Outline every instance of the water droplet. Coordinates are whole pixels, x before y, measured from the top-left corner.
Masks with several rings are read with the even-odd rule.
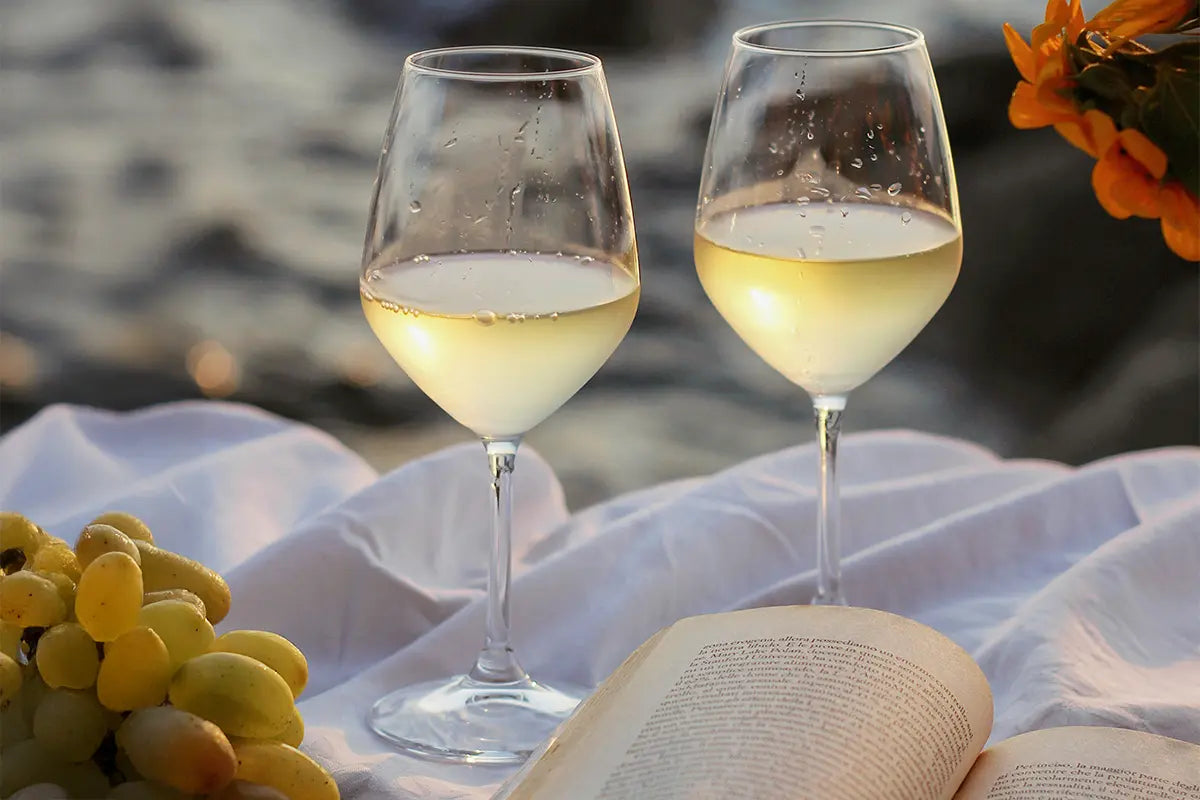
[[[895,182],[888,186],[887,191],[888,195],[893,197],[899,194],[902,188],[900,182]]]
[[[814,139],[814,135],[812,131],[811,130],[807,132],[806,137],[809,141]]]
[[[481,215],[473,220],[472,224],[475,225],[481,224],[487,218],[486,215]]]
[[[801,247],[797,247],[796,254],[798,258],[803,259],[807,258],[805,250]]]
[[[559,317],[559,312],[551,312],[550,317],[551,321],[556,321]]]
[[[809,230],[810,234],[815,238],[820,238],[824,236],[826,230],[823,225],[812,225]]]
[[[875,126],[877,130],[882,130],[883,128],[883,123],[881,122],[877,122]]]
[[[595,259],[589,256],[583,256],[580,260],[580,264],[587,264],[592,263]]]
[[[776,175],[778,176],[782,176],[784,173],[785,172],[781,169],[780,169],[776,171]]]
[[[840,210],[841,216],[844,218],[848,217],[849,211],[847,208],[843,208],[841,209]]]
[[[881,191],[883,188],[881,184],[877,183],[872,183],[869,188],[873,191]]]
[[[919,126],[919,132],[921,133],[925,133],[925,129],[926,130],[924,125],[920,125],[922,126]]]
[[[863,162],[861,158],[855,158],[850,161],[850,166],[854,168],[860,168],[863,166]]]
[[[875,162],[878,160],[878,155],[875,153],[871,153],[869,159],[870,157],[870,161]]]
[[[458,142],[457,138],[451,138],[444,143],[444,148],[450,148],[455,146]]]
[[[801,181],[812,184],[818,183],[816,177],[812,173],[804,172],[799,176]]]
[[[795,203],[800,206],[804,206],[810,203],[811,199],[806,196],[801,196],[795,200]]]
[[[875,134],[873,130],[869,129],[868,129],[866,133],[867,138],[869,139],[873,139],[875,138]]]
[[[778,154],[778,146],[773,142],[769,143],[767,148],[770,153],[774,154]]]
[[[812,193],[818,197],[827,198],[831,197],[831,191],[823,187],[816,187],[812,189]]]
[[[524,314],[516,313],[510,313],[504,318],[510,323],[520,323],[524,322],[526,318]]]
[[[800,76],[800,74],[798,71],[794,73],[794,77],[797,78],[801,77]]]
[[[421,254],[414,257],[413,260],[414,263],[425,263],[430,261],[430,256],[426,254]]]
[[[912,219],[912,215],[909,211],[904,211],[901,215],[901,219],[902,223],[906,225],[910,223]]]
[[[478,310],[473,315],[475,320],[480,324],[486,326],[492,326],[497,320],[497,315],[495,312],[488,310]]]
[[[795,93],[798,99],[802,100],[802,101],[806,99],[806,93],[801,89],[797,89]]]
[[[409,207],[410,213],[416,214],[420,212],[422,208],[421,204],[417,201],[413,200],[415,201],[410,202]]]
[[[855,191],[855,196],[861,199],[870,199],[872,195],[870,190],[866,187],[858,187]]]

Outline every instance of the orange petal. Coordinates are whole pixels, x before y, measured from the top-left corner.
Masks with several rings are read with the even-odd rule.
[[[1005,40],[1012,59],[1023,79],[1032,83],[1035,78],[1037,70],[1032,49],[1023,39],[1011,25],[1005,22],[1004,29]]]
[[[1133,213],[1121,205],[1113,193],[1112,188],[1121,179],[1122,173],[1117,161],[1119,154],[1116,148],[1112,148],[1103,157],[1098,160],[1092,171],[1092,185],[1098,200],[1107,213],[1118,219],[1126,219]]]
[[[1115,124],[1111,118],[1103,112],[1094,109],[1085,112],[1083,119],[1083,126],[1089,137],[1094,151],[1097,157],[1109,151],[1118,136]]]
[[[1164,239],[1172,251],[1183,258],[1193,261],[1200,261],[1200,203],[1176,181],[1163,187],[1160,193],[1161,223]]]
[[[1117,39],[1131,39],[1147,33],[1172,31],[1188,15],[1193,0],[1116,0],[1107,7],[1096,14],[1087,24],[1087,28]]]
[[[1161,180],[1166,171],[1167,163],[1167,157],[1163,151],[1148,138],[1138,130],[1130,128],[1120,131],[1119,138],[1121,145],[1126,152],[1143,166],[1147,172],[1157,180]]]
[[[1068,17],[1065,24],[1067,39],[1072,42],[1076,41],[1082,32],[1085,26],[1085,22],[1081,5],[1081,0],[1071,0],[1068,12]]]
[[[1036,89],[1032,84],[1023,81],[1018,83],[1013,93],[1009,108],[1009,117],[1011,122],[1015,127],[1023,129],[1039,128],[1059,122],[1072,120],[1073,115],[1049,108],[1038,101]]]
[[[1081,119],[1054,123],[1055,130],[1070,143],[1094,158],[1098,155],[1091,141],[1090,135],[1085,131]]]

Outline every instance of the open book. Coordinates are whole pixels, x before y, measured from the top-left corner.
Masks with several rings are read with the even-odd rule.
[[[992,696],[982,671],[961,648],[940,634],[912,620],[869,609],[830,607],[775,607],[687,618],[655,635],[630,656],[497,794],[494,800],[862,800],[1200,800],[1200,747],[1179,740],[1121,729],[1093,727],[1052,728],[1019,735],[983,751],[992,723]]]

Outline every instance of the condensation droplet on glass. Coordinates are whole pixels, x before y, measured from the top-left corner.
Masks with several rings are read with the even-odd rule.
[[[870,157],[870,161],[875,162],[878,160],[878,155],[875,153],[871,153],[869,159]]]
[[[511,313],[506,316],[506,320],[510,323],[519,323],[525,321],[525,315],[517,313]]]
[[[805,250],[801,247],[796,247],[796,254],[798,258],[803,259],[807,258]],[[800,277],[803,277],[801,272]]]
[[[882,130],[883,128],[883,123],[881,122],[877,122],[875,126],[877,130]]]
[[[860,168],[863,166],[863,162],[861,158],[855,158],[850,161],[850,166],[854,168]]]
[[[900,182],[895,182],[888,186],[887,191],[888,195],[893,197],[899,194],[902,188]]]
[[[812,184],[817,182],[816,177],[812,173],[804,172],[799,176],[801,181]]]
[[[559,312],[553,312],[549,315],[551,320],[552,321],[557,321],[559,317]]]
[[[807,132],[806,137],[809,141],[814,139],[814,135],[812,131],[811,130]]]
[[[414,200],[410,202],[409,207],[409,212],[415,214],[421,211],[422,207],[419,202]]]
[[[812,191],[813,194],[823,198],[829,198],[831,195],[831,191],[823,187],[815,187]]]
[[[430,256],[425,254],[421,254],[414,257],[413,260],[414,263],[425,263],[430,261]]]
[[[843,208],[841,209],[840,210],[841,216],[844,218],[848,217],[849,211],[847,208]]]
[[[769,143],[767,148],[770,153],[774,154],[778,154],[778,146],[773,142]]]
[[[883,188],[881,184],[877,183],[873,183],[868,187],[873,191],[881,191]]]
[[[450,148],[455,146],[458,142],[457,138],[451,138],[444,143],[444,148]]]
[[[812,225],[809,230],[810,234],[815,238],[820,238],[824,236],[826,230],[823,225]]]
[[[485,326],[492,326],[497,320],[497,313],[485,309],[476,311],[473,316],[478,323]]]
[[[861,199],[870,199],[872,195],[871,191],[866,187],[858,187],[855,191],[855,196]]]
[[[804,206],[810,203],[811,199],[806,196],[801,196],[795,200],[795,203],[800,206]]]
[[[781,169],[779,169],[776,171],[776,175],[778,176],[782,176],[784,173],[785,172]]]
[[[595,259],[590,256],[583,256],[580,260],[580,264],[585,264],[592,263]]]
[[[910,223],[912,219],[912,215],[909,211],[904,211],[901,215],[901,219],[902,223],[906,225]]]
[[[802,101],[806,99],[806,95],[805,91],[801,89],[797,89],[795,93],[798,99],[802,100]]]
[[[875,138],[875,134],[873,130],[869,129],[866,131],[866,135],[868,139],[873,139]]]

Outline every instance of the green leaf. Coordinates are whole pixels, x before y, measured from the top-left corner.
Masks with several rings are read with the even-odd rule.
[[[1146,94],[1140,110],[1141,131],[1163,151],[1168,157],[1168,174],[1177,179],[1195,196],[1200,196],[1200,73],[1191,69],[1176,69],[1167,64],[1159,64],[1155,85]]]

